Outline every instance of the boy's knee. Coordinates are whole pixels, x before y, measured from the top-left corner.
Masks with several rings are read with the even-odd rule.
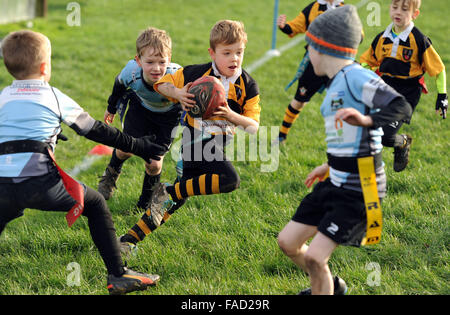
[[[239,188],[240,184],[240,178],[237,172],[231,172],[228,174],[224,175],[220,175],[223,184],[221,184],[221,192],[226,193],[231,192]]]
[[[161,173],[162,169],[162,158],[160,161],[152,160],[151,163],[145,163],[145,167],[147,174],[152,175],[157,175]]]
[[[286,237],[284,233],[280,232],[278,236],[277,241],[279,247],[286,256],[291,257],[295,256],[297,255],[299,251],[298,246],[295,246],[288,237]]]
[[[295,99],[293,99],[290,104],[291,104],[291,105],[294,109],[299,110],[303,109],[303,108],[306,104],[306,102],[302,102],[298,101]]]
[[[309,273],[313,273],[322,270],[326,263],[318,259],[316,256],[312,255],[307,251],[304,256],[304,261]]]

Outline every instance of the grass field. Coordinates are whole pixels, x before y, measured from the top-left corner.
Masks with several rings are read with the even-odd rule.
[[[317,95],[305,109],[291,131],[286,145],[280,148],[278,168],[273,172],[260,172],[263,161],[234,161],[235,166],[241,177],[241,188],[230,194],[192,198],[162,227],[140,244],[138,254],[128,260],[128,265],[144,271],[157,273],[163,277],[159,286],[137,294],[218,294],[276,295],[295,294],[302,288],[309,287],[309,279],[279,249],[276,240],[277,235],[294,213],[302,197],[310,191],[302,184],[308,172],[326,160],[322,117],[318,109],[324,95]],[[51,84],[73,98],[95,118],[102,119],[115,77],[135,52],[135,39],[140,31],[150,25],[168,30],[173,40],[173,61],[182,65],[208,62],[209,30],[218,19],[238,19],[245,23],[249,41],[244,62],[244,68],[259,59],[270,49],[273,12],[273,0],[249,1],[168,0],[138,1],[105,0],[95,1],[78,1],[81,8],[81,25],[71,27],[66,22],[68,0],[49,1],[48,19],[36,19],[32,29],[46,34],[52,40],[53,68]],[[450,183],[448,175],[449,132],[448,123],[434,114],[436,91],[433,77],[425,77],[431,93],[423,96],[410,124],[401,129],[414,137],[410,164],[405,171],[396,174],[392,169],[392,149],[384,149],[388,181],[388,194],[383,203],[384,227],[381,244],[359,248],[339,247],[330,259],[331,270],[346,280],[351,295],[381,294],[450,294],[449,248],[450,244],[449,206],[450,202]],[[106,277],[104,265],[90,238],[86,219],[82,218],[71,228],[67,227],[63,214],[27,210],[23,217],[10,223],[0,238],[0,294],[106,294]],[[291,79],[304,52],[304,41],[252,72],[261,90],[261,127],[279,126],[286,107],[295,93],[295,86],[285,92],[284,87]],[[133,207],[140,193],[144,170],[142,160],[134,158],[125,163],[116,194],[108,202],[119,234],[125,233],[142,215]],[[423,1],[420,15],[416,23],[423,33],[429,36],[448,69],[450,65],[449,23],[446,14],[447,0]],[[95,144],[77,135],[68,127],[63,128],[70,141],[58,144],[56,157],[62,167],[68,170],[77,165]],[[376,1],[382,4],[380,26],[368,26],[366,17],[371,13],[364,4],[359,10],[366,37],[360,48],[360,54],[368,47],[374,36],[389,24],[387,1]],[[94,189],[109,159],[105,157],[77,177]],[[310,2],[280,0],[280,11],[292,19]],[[72,262],[79,263],[81,274],[80,285],[69,286],[67,280],[72,272],[66,268]],[[171,182],[175,176],[175,161],[167,156],[161,180]],[[11,31],[25,28],[25,23],[0,25],[0,39]],[[1,63],[0,68],[0,90],[10,84],[12,79]],[[278,31],[278,48],[292,40]],[[346,3],[357,4],[357,0]]]

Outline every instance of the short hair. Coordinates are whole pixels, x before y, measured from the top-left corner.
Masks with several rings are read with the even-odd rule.
[[[397,2],[401,2],[401,5],[404,6],[404,5],[409,7],[412,11],[413,12],[414,12],[420,8],[421,4],[421,0],[392,0],[392,4],[396,4]]]
[[[138,56],[140,57],[145,49],[149,47],[153,47],[156,53],[163,57],[171,56],[172,48],[172,43],[171,39],[169,35],[166,31],[158,29],[153,27],[149,27],[140,33],[136,41],[136,51]]]
[[[214,50],[218,44],[223,44],[228,45],[233,44],[237,42],[247,43],[247,35],[245,31],[243,23],[239,21],[225,20],[221,20],[216,23],[211,30],[210,35],[210,48]]]
[[[49,52],[50,42],[46,36],[40,33],[29,30],[22,30],[11,33],[4,39],[3,39],[1,47],[5,65],[9,73],[15,78],[19,80],[24,79],[33,74],[39,73],[41,63],[45,62]]]

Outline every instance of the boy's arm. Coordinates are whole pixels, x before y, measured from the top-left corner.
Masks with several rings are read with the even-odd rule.
[[[399,121],[407,119],[412,115],[412,106],[406,101],[404,97],[401,96],[394,99],[379,111],[375,113],[364,115],[354,108],[343,108],[338,110],[335,115],[335,121],[341,120],[351,125],[377,129],[376,128],[385,126],[395,121]]]
[[[220,116],[225,118],[232,123],[237,126],[243,128],[247,132],[251,134],[255,134],[259,127],[259,122],[249,117],[244,116],[233,111],[227,104],[222,105],[224,106],[219,106],[214,113],[214,116]]]
[[[190,82],[181,88],[177,88],[176,86],[168,82],[160,83],[155,89],[159,93],[167,97],[172,101],[179,102],[185,111],[188,111],[197,103],[192,99],[196,96],[187,92],[192,84],[192,82]]]
[[[277,25],[282,32],[286,34],[290,37],[294,37],[296,35],[300,33],[305,33],[307,28],[306,23],[306,18],[303,12],[300,12],[298,16],[292,20],[287,22],[286,21],[286,15],[280,15],[277,20]]]
[[[422,58],[422,66],[425,72],[426,72],[432,77],[436,77],[436,85],[438,93],[435,108],[437,113],[440,111],[440,115],[445,119],[448,105],[447,97],[446,82],[446,77],[445,66],[440,57],[432,45],[431,40],[425,36],[424,41],[424,45],[425,49]]]
[[[117,76],[114,83],[112,92],[108,99],[108,102],[107,111],[112,114],[115,114],[117,110],[117,103],[122,96],[126,93],[127,89],[127,87],[120,81],[119,76]]]
[[[62,122],[71,128],[79,135],[96,142],[117,148],[125,152],[129,152],[141,157],[148,162],[152,159],[156,160],[160,160],[159,156],[165,154],[165,148],[151,142],[152,137],[135,138],[125,134],[119,130],[93,118],[86,112],[73,100],[54,87],[53,90],[60,106],[60,115]]]
[[[440,113],[440,114],[445,120],[448,107],[448,101],[446,83],[446,73],[445,68],[441,73],[436,76],[436,85],[438,93],[435,108],[437,113],[441,112]]]

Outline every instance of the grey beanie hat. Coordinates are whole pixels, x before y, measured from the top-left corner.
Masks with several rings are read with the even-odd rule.
[[[309,26],[305,38],[308,43],[319,52],[333,56],[346,59],[354,59],[357,53],[357,49],[362,40],[362,24],[358,15],[356,7],[352,5],[345,5],[338,8],[327,11],[316,18]]]

